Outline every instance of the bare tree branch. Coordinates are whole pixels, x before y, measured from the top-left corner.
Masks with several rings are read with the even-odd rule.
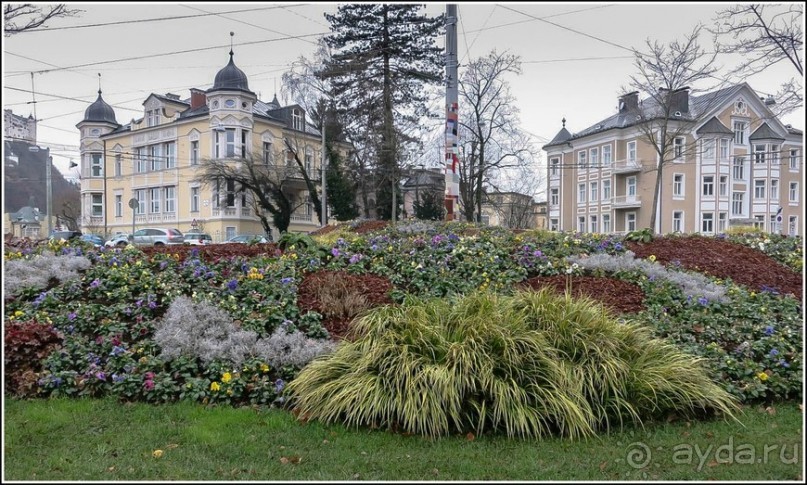
[[[84,11],[77,9],[69,9],[63,4],[55,4],[45,5],[27,3],[23,4],[6,4],[4,7],[4,34],[6,37],[39,28],[52,19],[57,18],[72,17]]]

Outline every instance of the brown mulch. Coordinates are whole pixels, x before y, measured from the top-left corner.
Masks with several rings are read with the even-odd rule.
[[[238,243],[224,243],[199,246],[189,245],[145,246],[139,247],[147,256],[151,257],[157,254],[178,254],[180,262],[184,262],[196,249],[199,258],[208,262],[213,262],[223,259],[228,259],[232,257],[243,257],[270,256],[277,257],[282,254],[275,243],[240,244]]]
[[[335,224],[333,225],[327,225],[309,233],[309,235],[313,236],[320,235],[324,235],[336,230],[339,225]]]
[[[346,291],[354,291],[364,296],[365,300],[364,308],[353,309],[357,311],[394,303],[389,294],[393,287],[392,283],[385,277],[369,274],[356,275],[341,271],[317,271],[305,275],[298,289],[297,304],[301,311],[315,311],[323,315],[322,323],[334,340],[346,338],[350,323],[353,319],[354,315],[342,312],[338,313],[330,308],[326,308],[319,298],[323,285],[331,284],[335,276],[344,284]]]
[[[635,253],[637,257],[646,258],[653,254],[661,264],[668,264],[678,260],[683,268],[700,272],[719,278],[729,278],[734,282],[758,291],[765,287],[774,288],[783,294],[790,294],[800,299],[802,294],[802,276],[769,256],[753,248],[720,239],[698,236],[686,237],[660,237],[648,243],[627,242],[626,247]]]
[[[644,309],[644,293],[638,285],[614,278],[586,276],[572,276],[571,281],[571,292],[574,297],[586,296],[598,301],[608,308],[617,313],[638,313]],[[527,286],[533,289],[538,290],[544,287],[549,287],[562,294],[566,292],[567,278],[564,274],[548,277],[539,276],[531,278],[521,283],[520,286]]]
[[[390,224],[390,221],[384,220],[371,220],[360,223],[357,227],[352,230],[358,234],[363,234],[381,229],[382,229]]]

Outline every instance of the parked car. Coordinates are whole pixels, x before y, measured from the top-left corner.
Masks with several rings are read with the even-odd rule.
[[[135,232],[128,240],[135,245],[146,246],[151,245],[155,246],[168,245],[178,245],[184,243],[184,237],[181,231],[175,228],[143,228]]]
[[[96,247],[100,247],[104,245],[105,241],[103,237],[93,234],[85,234],[79,237],[83,241],[91,243]]]
[[[105,242],[105,246],[110,247],[124,247],[129,244],[129,234],[116,234],[107,241]]]
[[[75,238],[81,237],[82,233],[79,231],[72,231],[68,230],[66,231],[55,231],[51,234],[50,239],[55,240],[61,240],[59,239],[69,240]]]
[[[206,245],[213,244],[212,238],[209,234],[203,233],[195,233],[186,233],[184,236],[184,244],[191,245]]]
[[[240,235],[232,238],[226,241],[228,243],[240,243],[244,244],[267,243],[272,242],[272,237],[270,234],[268,237],[263,235]]]

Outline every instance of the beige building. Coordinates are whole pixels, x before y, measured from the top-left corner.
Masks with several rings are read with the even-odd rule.
[[[205,90],[192,88],[186,100],[175,94],[150,94],[143,103],[143,116],[124,125],[118,123],[113,109],[102,98],[100,89],[97,100],[86,109],[84,119],[76,125],[80,131],[82,231],[108,235],[150,227],[176,228],[184,233],[194,228],[210,234],[217,243],[240,234],[262,234],[264,230],[256,214],[257,207],[249,191],[243,191],[231,180],[221,180],[219,184],[205,184],[198,181],[200,162],[206,159],[232,159],[232,164],[239,164],[241,158],[259,158],[265,165],[276,167],[285,193],[293,198],[295,209],[291,216],[290,232],[309,232],[320,226],[315,209],[309,200],[305,182],[294,160],[295,152],[304,165],[309,177],[319,185],[321,170],[321,133],[306,121],[306,112],[298,105],[280,107],[276,97],[269,103],[263,102],[249,89],[247,77],[234,63],[231,50],[229,63],[216,74],[212,88]],[[278,230],[273,226],[273,235],[277,240]]]
[[[683,120],[672,127],[685,128],[673,141],[674,160],[664,165],[655,228],[656,234],[673,232],[715,234],[723,232],[732,225],[754,225],[765,231],[795,235],[803,234],[803,131],[781,123],[768,107],[773,100],[762,100],[745,82],[731,87],[695,97],[685,88],[672,93],[677,111],[672,115]],[[639,93],[635,92],[619,97],[619,112],[573,135],[564,126],[553,140],[542,148],[548,153],[548,220],[550,230],[587,232],[620,233],[649,227],[659,159],[653,147],[644,140],[638,125]]]
[[[482,206],[482,223],[514,229],[546,229],[546,202],[535,202],[531,196],[516,192],[491,192],[484,195]]]

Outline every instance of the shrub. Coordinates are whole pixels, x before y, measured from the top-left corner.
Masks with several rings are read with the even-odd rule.
[[[28,321],[19,323],[9,323],[5,324],[4,341],[4,357],[5,391],[12,394],[21,395],[36,395],[37,376],[42,369],[42,360],[51,353],[53,349],[61,343],[61,338],[52,325],[42,324],[35,321]]]
[[[91,262],[85,257],[72,255],[58,256],[48,251],[38,255],[17,259],[6,260],[3,271],[3,287],[6,294],[16,294],[25,289],[41,289],[47,287],[52,279],[62,282],[81,277],[78,272],[86,270],[91,266]]]
[[[421,299],[409,295],[399,307],[379,307],[353,323],[359,340],[343,343],[332,355],[311,362],[289,386],[294,405],[303,419],[317,419],[326,423],[341,422],[349,426],[385,426],[434,437],[459,432],[501,431],[510,436],[539,437],[555,433],[571,438],[583,437],[627,421],[638,421],[672,411],[687,414],[716,410],[730,415],[737,405],[730,395],[710,381],[701,366],[701,361],[651,337],[648,329],[634,324],[623,324],[589,300],[572,300],[545,291],[517,293],[511,297],[479,292],[451,299]]]

